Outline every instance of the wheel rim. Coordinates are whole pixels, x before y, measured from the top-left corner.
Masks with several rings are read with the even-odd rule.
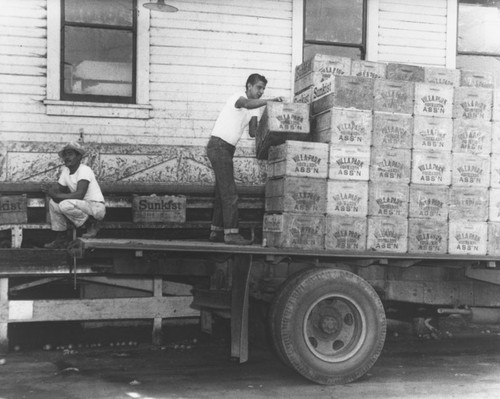
[[[334,295],[328,294],[317,299],[308,309],[304,318],[303,328],[304,339],[310,351],[317,357],[327,362],[334,363],[344,361],[354,356],[362,345],[366,336],[366,315],[358,303],[351,298],[343,295]]]

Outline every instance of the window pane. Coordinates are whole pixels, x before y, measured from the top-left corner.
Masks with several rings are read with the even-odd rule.
[[[500,54],[500,0],[496,0],[490,1],[484,0],[482,1],[475,1],[461,2],[459,6],[458,48],[458,52],[496,53],[494,54]]]
[[[306,1],[305,36],[305,40],[317,40],[341,43],[362,44],[363,20],[363,0],[310,0]]]
[[[338,46],[326,45],[316,45],[304,43],[304,61],[310,58],[316,54],[323,54],[347,57],[354,59],[361,59],[361,50],[358,48],[342,47]]]
[[[65,21],[71,22],[90,23],[128,26],[132,26],[133,18],[133,0],[64,0]]]
[[[132,62],[133,36],[131,32],[89,28],[65,27],[64,71],[64,93],[123,96],[132,97]]]

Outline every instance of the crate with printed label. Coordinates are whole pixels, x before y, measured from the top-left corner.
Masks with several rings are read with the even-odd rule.
[[[477,155],[458,153],[452,153],[452,185],[457,186],[461,186],[488,187],[490,184],[490,157],[485,155]]]
[[[369,189],[368,216],[382,216],[391,217],[395,216],[407,218],[409,213],[409,186],[406,184],[399,184],[379,182],[370,182]]]
[[[446,221],[442,220],[436,220],[413,218],[409,218],[408,223],[408,249],[409,253],[424,254],[446,254],[448,251],[448,225]]]
[[[411,150],[407,149],[392,149],[378,148],[374,147],[371,152],[370,169],[370,180],[375,181],[382,181],[398,183],[410,183],[411,169]]]
[[[330,216],[332,215],[326,217],[325,226],[325,249],[335,251],[350,251],[357,252],[366,250],[367,232],[367,220],[365,217],[337,216]]]
[[[351,64],[351,75],[353,76],[370,78],[375,79],[385,79],[386,74],[386,70],[387,64],[378,62],[359,60],[353,60]]]
[[[330,145],[330,151],[328,177],[334,180],[345,180],[368,181],[370,173],[370,149],[368,148],[356,146],[342,147],[338,148],[334,145]]]
[[[458,87],[454,90],[453,113],[453,117],[459,119],[476,119],[490,121],[492,116],[493,96],[493,90],[491,89],[471,87]]]
[[[492,151],[492,122],[486,121],[481,119],[477,120],[457,119],[454,122],[453,144],[452,149],[454,153],[464,153],[482,155],[488,156]]]
[[[468,187],[463,187],[451,186],[449,193],[449,220],[487,221],[489,214],[489,195],[488,188]]]
[[[410,186],[410,195],[409,214],[410,218],[441,220],[446,221],[448,218],[449,200],[449,187],[444,185],[438,186],[431,186],[411,183]]]
[[[423,82],[425,78],[424,67],[409,64],[393,63],[388,63],[386,70],[386,78],[390,80],[400,80],[418,82]]]
[[[392,217],[374,216],[368,216],[367,250],[371,250],[377,252],[406,253],[408,249],[408,219],[406,218],[394,216]]]
[[[449,242],[448,253],[454,255],[486,255],[487,251],[488,235],[488,226],[487,222],[483,222],[460,220],[450,220],[449,225]]]
[[[490,89],[494,87],[494,77],[493,73],[487,72],[480,72],[476,70],[461,69],[461,86],[469,87],[488,88]]]
[[[327,179],[327,192],[326,211],[327,215],[333,215],[355,217],[366,217],[368,213],[368,181],[355,181],[335,180]]]
[[[352,60],[350,58],[323,54],[316,54],[299,65],[295,67],[295,80],[297,80],[304,76],[309,74],[312,72],[321,72],[336,75],[349,75],[350,73]]]
[[[437,67],[424,67],[424,81],[427,83],[452,86],[452,87],[456,87],[460,86],[460,70],[456,69]]]
[[[415,87],[414,115],[433,116],[447,118],[451,118],[453,114],[453,98],[454,90],[452,86],[441,85],[437,84],[416,82]]]
[[[452,153],[448,151],[418,150],[413,150],[412,155],[412,167],[411,182],[415,184],[436,185],[451,185],[451,169]]]
[[[410,149],[412,148],[413,126],[413,119],[411,115],[380,112],[374,112],[373,121],[373,126],[372,143],[374,147],[387,148],[395,148]]]
[[[380,112],[392,112],[412,115],[414,106],[414,88],[415,84],[412,82],[381,79],[374,82],[374,97],[373,110]]]
[[[413,119],[414,126],[413,131],[413,148],[417,150],[422,150],[451,151],[452,147],[453,127],[453,120],[449,118],[443,118],[415,115]]]

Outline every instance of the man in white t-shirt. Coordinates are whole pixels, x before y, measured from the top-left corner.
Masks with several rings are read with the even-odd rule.
[[[267,84],[266,78],[258,74],[253,74],[248,77],[246,84],[246,91],[234,94],[226,102],[216,121],[207,146],[207,155],[212,165],[215,176],[215,201],[210,235],[209,240],[213,242],[224,242],[228,244],[245,245],[251,245],[251,241],[244,238],[239,234],[238,219],[238,197],[234,175],[233,156],[238,142],[253,116],[259,116],[258,108],[265,106],[268,101],[283,101],[282,97],[271,99],[261,99]]]
[[[58,233],[55,240],[44,246],[49,249],[59,249],[66,248],[68,241],[68,220],[77,228],[86,227],[87,231],[82,236],[88,238],[95,237],[100,228],[99,221],[103,219],[106,211],[103,194],[91,168],[80,163],[86,152],[78,142],[67,143],[58,154],[64,163],[57,186],[51,185],[46,183],[42,184],[42,191],[48,194],[51,199],[49,203],[49,212],[51,223],[51,229]]]

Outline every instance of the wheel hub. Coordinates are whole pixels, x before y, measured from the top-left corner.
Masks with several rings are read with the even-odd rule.
[[[325,316],[321,317],[319,324],[320,330],[324,333],[330,335],[338,333],[340,329],[340,324],[336,317],[330,316],[326,315],[328,316]]]

